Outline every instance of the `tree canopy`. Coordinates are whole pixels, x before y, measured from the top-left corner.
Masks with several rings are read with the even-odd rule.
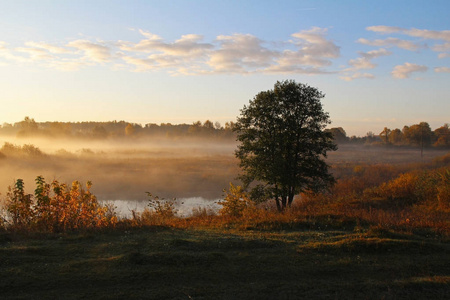
[[[333,142],[333,134],[324,128],[330,123],[329,114],[323,111],[321,100],[324,96],[319,90],[304,84],[289,80],[275,83],[273,90],[263,91],[258,94],[241,110],[241,114],[234,127],[239,144],[235,154],[240,159],[240,163],[243,173],[241,177],[246,185],[255,180],[261,182],[253,191],[261,191],[262,186],[265,193],[276,201],[277,207],[281,210],[292,203],[295,195],[305,191],[319,191],[335,181],[328,171],[328,166],[324,160],[328,150],[336,150],[336,146]]]

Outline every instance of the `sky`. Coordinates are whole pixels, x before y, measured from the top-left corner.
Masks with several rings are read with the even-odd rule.
[[[293,80],[315,87],[324,93],[323,107],[330,115],[331,127],[343,127],[349,135],[364,136],[369,130],[377,134],[385,127],[393,129],[426,121],[435,129],[450,121],[450,0],[309,1],[244,1],[195,1],[79,0],[75,1],[55,0],[0,0],[0,124],[19,122],[27,115],[39,122],[50,121],[74,122],[123,120],[135,123],[189,123],[208,120],[222,122],[235,121],[242,108],[259,92],[272,89],[276,81]]]

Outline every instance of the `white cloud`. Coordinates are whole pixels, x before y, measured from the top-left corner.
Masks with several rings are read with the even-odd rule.
[[[14,61],[20,63],[25,63],[29,61],[29,59],[25,57],[19,55],[15,55],[12,50],[7,47],[8,45],[9,44],[3,41],[0,41],[0,58],[3,58],[10,61]]]
[[[346,71],[351,71],[363,69],[372,69],[376,67],[377,65],[371,62],[371,60],[382,56],[387,56],[392,54],[392,52],[385,50],[387,49],[381,48],[381,49],[369,51],[370,52],[358,52],[361,57],[354,59],[349,60],[348,64],[353,67],[343,70]]]
[[[432,45],[430,48],[436,52],[445,52],[438,54],[438,58],[445,58],[450,56],[447,52],[450,52],[450,30],[436,31],[437,30],[418,29],[414,28],[410,29],[400,28],[402,27],[384,26],[370,26],[365,29],[382,34],[399,34],[407,36],[411,38],[418,38],[421,40],[417,41],[409,41],[391,37],[383,40],[376,40],[372,41],[362,38],[357,41],[360,43],[375,46],[384,46],[386,47],[395,46],[403,49],[415,51],[421,48],[426,48],[426,45],[422,45],[418,41],[428,40],[442,41],[445,43]]]
[[[399,38],[390,38],[392,37],[383,40],[381,39],[373,40],[372,41],[362,38],[358,39],[358,42],[362,44],[373,46],[382,47],[396,47],[401,48],[406,50],[415,51],[425,46],[410,41],[398,39]]]
[[[393,77],[401,79],[409,78],[412,73],[417,72],[426,72],[428,69],[428,67],[407,62],[406,64],[400,65],[395,66],[392,72],[391,73]]]
[[[0,51],[6,50],[8,48],[6,46],[9,44],[3,41],[0,41]]]
[[[124,55],[123,60],[128,64],[134,65],[136,67],[136,71],[146,71],[154,69],[158,68],[157,67],[156,61],[146,58],[138,58],[130,56],[125,56]]]
[[[340,56],[340,48],[331,41],[326,39],[328,29],[324,28],[314,27],[309,30],[300,31],[291,35],[298,40],[293,41],[296,45],[300,47],[301,53],[305,55],[310,55],[315,57],[319,57],[336,58]]]
[[[414,29],[406,30],[405,29],[404,33],[410,36],[416,37],[420,37],[426,39],[442,40],[450,42],[450,30],[439,31],[429,30],[423,30],[412,28]]]
[[[393,53],[383,48],[366,52],[359,52],[359,54],[363,57],[367,59],[371,59],[383,56],[388,56],[392,54]]]
[[[371,26],[366,28],[367,30],[376,32],[384,34],[395,33],[400,33],[408,36],[415,37],[419,37],[425,39],[430,39],[439,40],[450,41],[450,30],[437,31],[433,30],[419,29],[414,28],[410,29],[400,28],[402,27],[385,26]]]
[[[296,50],[286,49],[280,52],[278,57],[275,60],[276,64],[272,65],[264,71],[270,73],[291,73],[314,74],[331,73],[321,68],[332,65],[331,58],[338,58],[340,55],[340,47],[326,37],[328,29],[324,28],[314,27],[308,30],[305,30],[292,34],[293,40],[289,41],[297,48]]]
[[[447,42],[443,44],[437,44],[432,47],[432,50],[436,52],[444,52],[438,54],[438,58],[443,58],[450,57],[450,42]]]
[[[351,81],[355,79],[359,79],[363,78],[368,79],[373,79],[376,77],[372,74],[368,73],[358,73],[358,72],[348,76],[340,76],[339,78],[344,80],[347,81]]]
[[[32,48],[20,47],[15,49],[16,51],[29,54],[30,59],[34,61],[35,60],[48,60],[53,58],[53,56],[43,49],[37,48]]]
[[[62,47],[56,46],[43,42],[26,42],[25,45],[33,48],[37,48],[44,49],[51,53],[57,54],[70,53],[71,51],[67,49]]]
[[[96,62],[104,62],[108,61],[112,58],[109,47],[91,42],[87,40],[75,40],[67,44],[68,47],[72,47],[77,49],[81,51],[85,54],[84,58]]]
[[[437,44],[432,47],[433,51],[440,52],[450,52],[450,42],[442,44]]]
[[[402,31],[403,29],[399,27],[387,26],[381,25],[379,26],[371,26],[366,28],[367,30],[376,32],[384,34],[394,33]]]
[[[350,65],[355,69],[357,70],[362,69],[372,69],[376,67],[376,64],[373,63],[368,59],[364,57],[360,57],[355,59],[349,60],[349,65]]]
[[[218,72],[241,72],[245,73],[263,69],[268,67],[272,64],[275,57],[278,56],[278,53],[270,50],[262,45],[263,41],[252,35],[246,34],[235,34],[231,36],[218,36],[217,39],[220,45],[219,49],[212,51],[208,61],[208,65]]]
[[[140,43],[135,44],[127,42],[122,42],[119,47],[123,50],[129,51],[148,52],[153,53],[157,52],[164,55],[181,56],[192,56],[196,57],[201,56],[207,51],[213,48],[213,45],[208,43],[201,43],[203,36],[195,34],[184,35],[179,39],[172,43],[166,43],[160,36],[141,30],[138,31],[147,38],[138,42]]]
[[[434,71],[438,73],[450,73],[450,67],[438,67],[434,68]]]
[[[116,69],[125,69],[130,68],[136,71],[144,71],[163,70],[174,75],[210,74],[215,73],[235,73],[239,74],[258,73],[286,73],[309,74],[336,73],[327,68],[332,65],[334,59],[340,57],[340,47],[327,37],[328,29],[315,27],[294,33],[289,41],[280,41],[266,42],[253,35],[237,33],[230,35],[220,35],[210,42],[205,42],[203,35],[193,34],[186,34],[173,41],[166,41],[159,35],[142,30],[137,31],[143,36],[140,41],[134,42],[121,40],[108,42],[79,39],[70,41],[61,46],[57,43],[37,42],[30,41],[19,47],[10,50],[5,42],[0,42],[0,59],[23,63],[37,63],[42,67],[48,67],[66,71],[77,70],[83,67],[101,64]],[[366,55],[377,57],[376,53]]]

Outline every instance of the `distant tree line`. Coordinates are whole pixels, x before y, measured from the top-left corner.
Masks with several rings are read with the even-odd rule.
[[[207,120],[204,122],[198,121],[191,124],[182,124],[160,123],[162,124],[149,123],[144,125],[122,121],[94,122],[36,122],[33,118],[25,117],[23,121],[17,122],[12,124],[4,123],[0,127],[0,134],[21,137],[28,137],[32,136],[41,137],[52,137],[59,138],[63,137],[72,138],[88,138],[92,139],[123,138],[160,137],[178,138],[176,137],[197,137],[202,138],[211,137],[227,139],[235,139],[232,130],[234,122],[226,122],[223,127],[220,123]]]
[[[223,126],[218,122],[207,120],[203,122],[198,121],[191,124],[149,123],[143,125],[124,121],[92,122],[36,122],[33,118],[25,117],[22,121],[11,124],[7,122],[0,126],[0,134],[21,137],[35,136],[40,137],[56,137],[102,139],[113,138],[167,137],[169,138],[188,137],[214,138],[235,140],[236,136],[233,132],[235,122],[226,122]],[[346,131],[341,127],[334,127],[325,130],[331,132],[337,144],[381,145],[390,146],[428,147],[450,148],[450,127],[448,123],[433,130],[426,121],[421,123],[394,129],[385,127],[380,133],[376,134],[370,131],[364,136],[347,136]]]
[[[421,123],[403,127],[403,129],[390,129],[386,127],[377,135],[372,132],[368,132],[365,136],[361,137],[352,136],[348,137],[345,131],[342,127],[337,127],[328,129],[326,130],[332,133],[336,143],[341,144],[356,144],[373,145],[396,146],[422,147],[427,148],[433,147],[444,148],[450,148],[450,131],[449,124],[447,123],[433,131],[427,122],[421,122]]]

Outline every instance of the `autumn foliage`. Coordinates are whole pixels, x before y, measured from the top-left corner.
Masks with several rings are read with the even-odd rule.
[[[88,181],[84,189],[78,181],[74,181],[70,187],[55,180],[50,184],[46,183],[43,177],[39,176],[36,179],[36,188],[33,195],[25,193],[24,180],[18,179],[13,187],[9,187],[5,203],[6,212],[6,216],[2,218],[3,226],[13,230],[23,230],[30,231],[35,230],[49,232],[60,232],[64,231],[100,228],[114,225],[117,221],[114,211],[108,206],[101,205],[90,191],[92,184]]]

